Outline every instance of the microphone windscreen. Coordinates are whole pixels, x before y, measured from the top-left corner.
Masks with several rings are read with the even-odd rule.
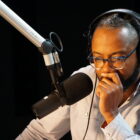
[[[93,88],[93,84],[91,79],[90,78],[87,74],[80,72],[82,73],[78,73],[70,77],[63,82],[62,85],[64,89],[64,91],[66,95],[66,101],[67,103],[65,104],[70,105],[80,100],[90,94]]]
[[[89,76],[83,73],[78,73],[74,75],[73,75],[62,82],[61,81],[61,85],[64,91],[65,95],[60,97],[56,91],[52,91],[49,95],[40,100],[32,106],[32,109],[37,118],[41,118],[48,114],[52,112],[61,106],[66,105],[70,105],[75,103],[81,99],[85,97],[91,93],[93,86],[92,82]],[[62,104],[61,100],[62,101],[63,99],[63,104]]]

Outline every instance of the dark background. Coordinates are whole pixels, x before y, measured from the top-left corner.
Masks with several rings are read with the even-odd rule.
[[[11,140],[21,133],[28,123],[35,117],[31,109],[31,105],[46,95],[51,91],[51,81],[49,73],[44,64],[44,61],[41,54],[36,47],[25,38],[20,33],[1,17],[0,18],[0,80],[0,129],[1,127],[0,139],[5,140]],[[68,1],[58,0],[60,1],[52,0],[2,0],[23,19],[30,25],[40,34],[45,38],[48,38],[50,32],[53,31],[59,34],[62,40],[64,47],[64,51],[59,54],[64,72],[64,76],[61,78],[63,79],[67,78],[73,71],[89,63],[86,61],[87,54],[87,40],[83,37],[83,33],[88,30],[88,26],[92,19],[101,13],[114,8],[128,8],[140,12],[138,0],[118,0],[110,1],[106,0],[104,1],[100,0],[96,1],[88,1],[72,0]],[[61,139],[70,139],[70,133]]]

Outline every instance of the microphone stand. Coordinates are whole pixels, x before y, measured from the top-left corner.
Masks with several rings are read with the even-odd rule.
[[[58,79],[61,75],[62,77],[63,71],[59,58],[59,56],[56,50],[60,51],[64,50],[63,49],[63,46],[61,40],[57,34],[53,32],[50,33],[50,37],[49,39],[45,39],[30,26],[22,19],[13,11],[5,4],[0,0],[0,15],[8,22],[14,27],[23,35],[30,41],[34,44],[43,55],[44,60],[48,70],[49,70],[50,75],[52,80],[52,82],[56,89],[56,93],[58,93],[58,96],[62,97],[62,98],[60,98],[63,106],[63,98],[65,96],[65,93],[64,93],[62,88],[59,83]],[[52,40],[52,35],[55,35],[61,47],[61,50],[59,50],[55,44]]]

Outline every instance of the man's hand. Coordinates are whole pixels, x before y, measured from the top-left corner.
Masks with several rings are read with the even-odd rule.
[[[107,123],[110,123],[115,117],[118,113],[118,107],[122,100],[123,96],[123,87],[119,77],[117,73],[103,73],[101,76],[103,77],[99,83],[97,87],[96,92],[97,96],[100,98],[99,103],[99,107],[100,111]]]

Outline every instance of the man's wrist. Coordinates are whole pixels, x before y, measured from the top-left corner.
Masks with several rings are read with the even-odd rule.
[[[103,113],[103,116],[105,120],[107,123],[108,124],[117,116],[119,112],[117,111],[119,110],[115,111]]]

